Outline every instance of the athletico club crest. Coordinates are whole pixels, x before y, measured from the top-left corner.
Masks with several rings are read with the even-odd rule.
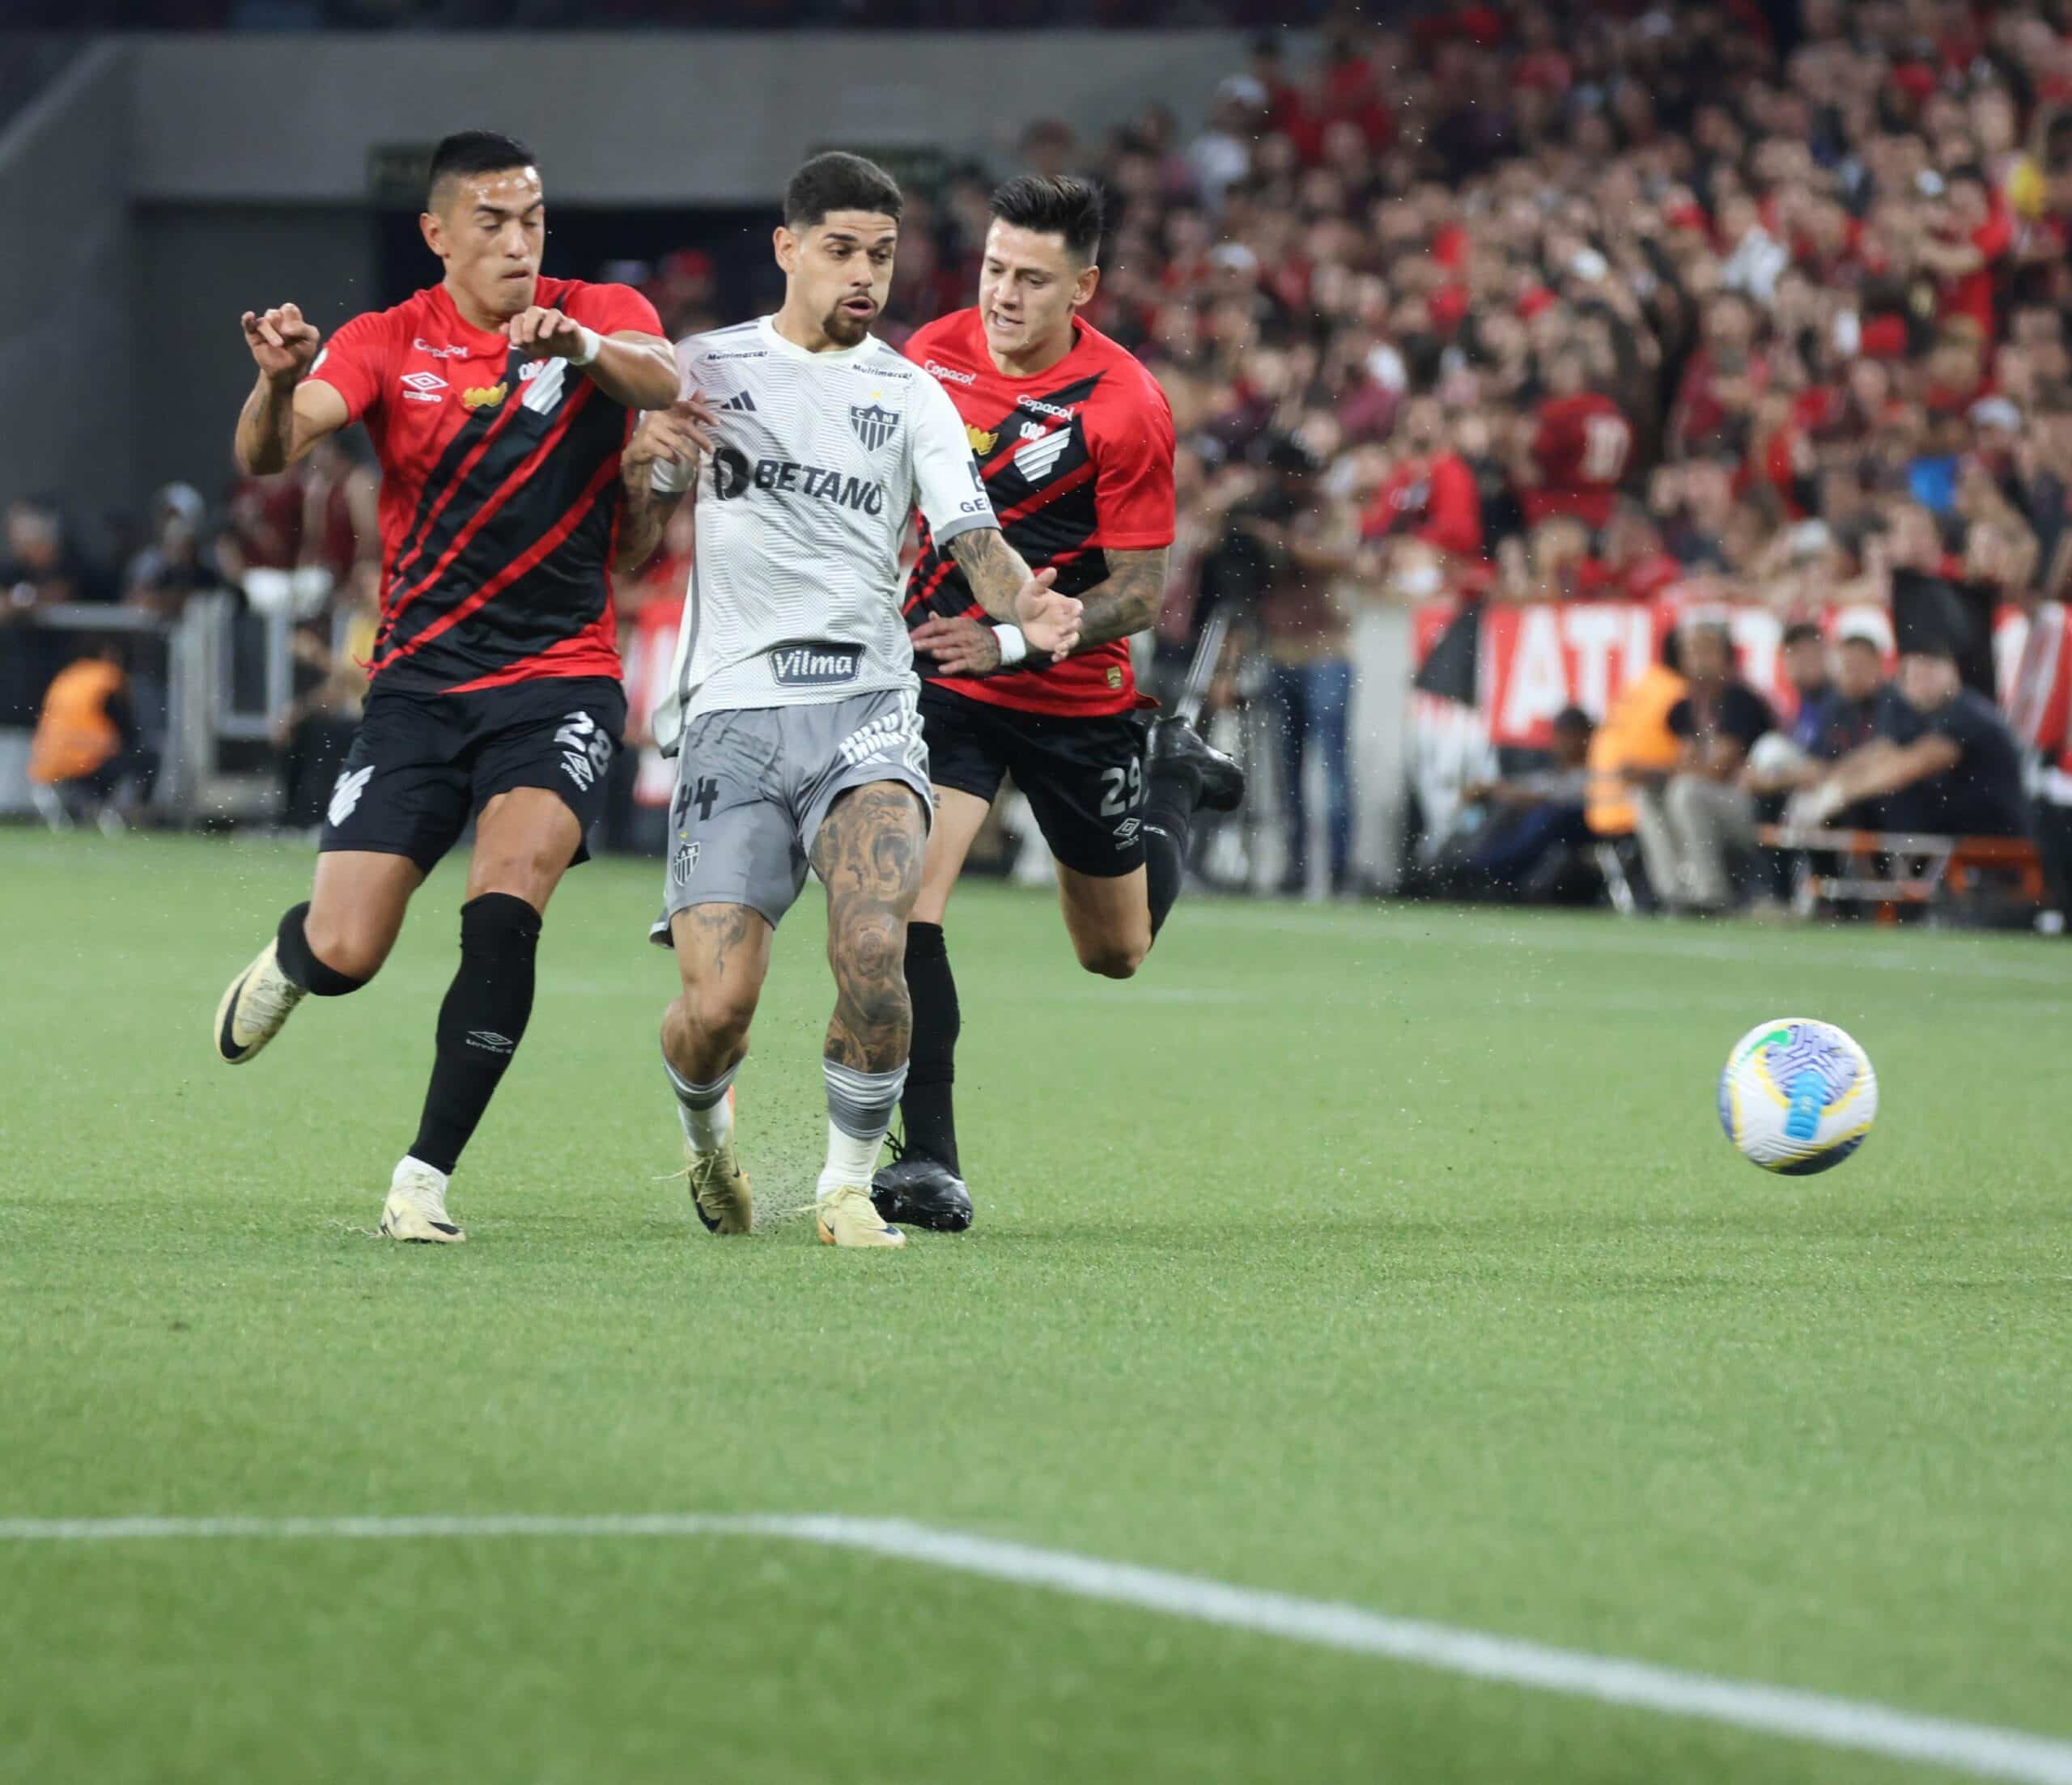
[[[882,447],[890,440],[898,425],[898,415],[876,404],[867,406],[852,405],[848,411],[852,427],[867,449],[874,452]]]
[[[990,455],[996,446],[999,436],[996,431],[986,430],[968,423],[966,429],[968,443],[974,454],[983,458]]]

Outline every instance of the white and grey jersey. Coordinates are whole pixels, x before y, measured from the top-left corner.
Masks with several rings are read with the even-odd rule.
[[[813,354],[783,338],[768,318],[687,338],[677,349],[685,391],[705,395],[717,413],[719,447],[701,467],[658,464],[653,487],[666,494],[695,486],[695,559],[668,695],[653,717],[654,736],[665,754],[674,753],[687,718],[705,712],[821,703],[882,689],[917,687],[902,608],[900,553],[911,513],[918,504],[936,542],[996,524],[957,411],[936,381],[873,337],[850,349]]]

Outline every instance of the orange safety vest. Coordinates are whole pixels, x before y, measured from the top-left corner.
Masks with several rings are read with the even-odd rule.
[[[121,745],[119,730],[105,710],[108,698],[127,685],[123,672],[112,664],[91,658],[71,664],[57,676],[46,693],[32,746],[28,776],[36,785],[51,786],[91,775],[118,753]]]
[[[1673,768],[1680,758],[1683,741],[1668,729],[1668,714],[1688,687],[1681,676],[1658,662],[1619,694],[1592,738],[1587,757],[1588,782],[1586,817],[1590,829],[1600,837],[1630,835],[1636,817],[1624,776],[1628,770],[1663,770]]]

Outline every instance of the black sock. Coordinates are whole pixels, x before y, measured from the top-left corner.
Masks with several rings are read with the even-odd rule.
[[[912,1034],[908,1072],[902,1101],[904,1150],[937,1161],[954,1173],[960,1172],[953,1113],[954,1050],[961,1028],[961,1013],[943,927],[935,923],[909,922],[904,965],[912,1008]]]
[[[1142,831],[1145,849],[1149,912],[1153,937],[1157,936],[1183,888],[1191,840],[1191,820],[1199,795],[1199,774],[1183,772],[1154,772],[1149,789]]]
[[[323,997],[342,996],[362,988],[367,982],[339,973],[316,957],[307,939],[304,922],[310,908],[307,901],[285,913],[277,932],[277,960],[286,977],[314,995]]]
[[[443,1172],[450,1172],[479,1122],[524,1032],[533,999],[535,955],[541,925],[541,915],[523,900],[508,894],[490,892],[469,901],[461,909],[461,963],[442,1005],[436,1030],[436,1055],[418,1136],[410,1155]]]

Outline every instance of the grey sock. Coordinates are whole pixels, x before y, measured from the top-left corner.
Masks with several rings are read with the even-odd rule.
[[[858,1139],[873,1139],[883,1134],[889,1127],[906,1079],[907,1066],[905,1062],[892,1071],[874,1073],[856,1070],[824,1058],[823,1065],[829,1117],[843,1133]]]
[[[687,1111],[701,1112],[711,1109],[724,1100],[739,1070],[738,1066],[729,1068],[716,1079],[708,1083],[698,1083],[688,1080],[679,1073],[664,1056],[664,1067],[679,1102]]]

